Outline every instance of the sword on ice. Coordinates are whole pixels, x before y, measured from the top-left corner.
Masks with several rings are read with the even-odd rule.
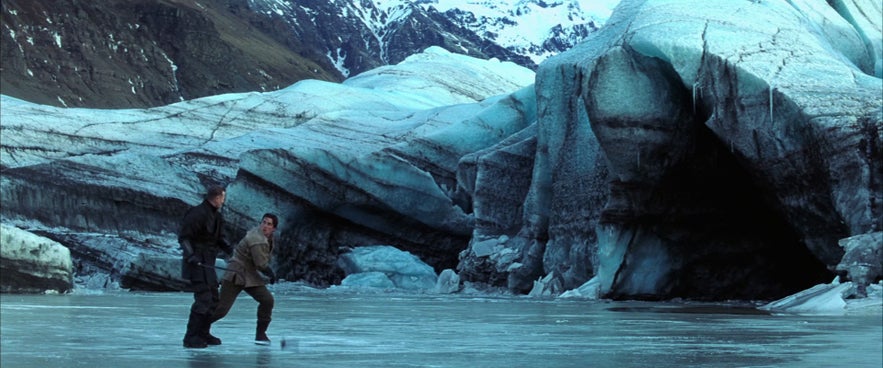
[[[210,265],[204,264],[200,262],[201,263],[197,263],[197,265],[202,267],[209,268],[217,269],[225,271],[236,272],[225,267],[223,267],[215,265]]]
[[[216,269],[236,273],[236,274],[241,276],[241,274],[239,274],[239,271],[233,270],[225,267],[214,265],[208,265],[201,263],[197,263],[197,265],[203,267],[212,269]],[[265,276],[261,275],[262,280],[263,278],[265,282],[269,282]]]

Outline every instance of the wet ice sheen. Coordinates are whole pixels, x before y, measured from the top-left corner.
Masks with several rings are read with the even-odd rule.
[[[0,302],[0,367],[419,367],[674,367],[693,366],[740,367],[800,367],[825,366],[880,367],[883,362],[883,327],[880,316],[793,316],[771,315],[736,306],[724,305],[552,300],[500,297],[333,293],[329,292],[277,293],[274,319],[269,331],[273,346],[265,347],[253,345],[256,304],[245,296],[239,299],[228,317],[215,325],[213,333],[223,339],[223,345],[200,350],[183,349],[180,344],[192,295],[184,293],[120,293],[97,295],[2,295]]]

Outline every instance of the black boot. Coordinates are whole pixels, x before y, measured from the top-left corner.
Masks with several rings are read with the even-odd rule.
[[[191,312],[190,314],[186,332],[183,341],[183,346],[186,348],[206,348],[207,344],[200,334],[201,329],[207,320],[207,316]]]
[[[266,331],[270,322],[269,320],[258,320],[257,323],[255,343],[259,345],[270,345],[270,339],[266,336]]]
[[[218,337],[214,336],[210,333],[210,329],[213,322],[209,319],[207,319],[205,324],[201,330],[201,336],[205,342],[209,345],[221,345],[222,341]]]

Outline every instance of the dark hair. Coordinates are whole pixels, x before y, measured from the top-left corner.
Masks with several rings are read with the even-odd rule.
[[[221,186],[213,186],[208,189],[208,190],[206,194],[205,199],[210,199],[215,198],[221,195],[226,192],[226,191],[225,187]]]
[[[269,218],[272,220],[274,228],[277,228],[278,226],[278,217],[275,215],[271,213],[266,213],[262,216],[262,220],[264,218]]]

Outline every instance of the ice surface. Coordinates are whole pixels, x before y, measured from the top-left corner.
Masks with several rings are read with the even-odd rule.
[[[883,362],[883,329],[879,316],[822,317],[766,314],[743,305],[541,300],[513,297],[390,294],[320,291],[283,283],[270,286],[277,301],[268,334],[274,343],[269,347],[253,345],[256,304],[243,295],[226,318],[215,324],[212,331],[224,344],[206,349],[185,349],[180,345],[192,296],[187,293],[113,293],[94,295],[2,295],[0,302],[0,366],[17,368],[44,367],[440,367],[646,367],[649,361],[656,367],[880,367]],[[280,348],[283,337],[287,348]]]

